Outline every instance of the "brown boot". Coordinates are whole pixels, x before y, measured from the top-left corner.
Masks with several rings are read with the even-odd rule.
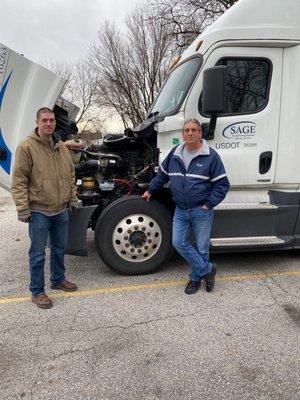
[[[36,296],[32,296],[31,298],[34,303],[40,308],[47,309],[52,308],[53,304],[50,298],[45,294],[43,294]]]
[[[55,284],[51,284],[51,289],[54,289],[66,291],[76,291],[77,289],[77,287],[75,283],[72,283],[66,280],[63,280],[62,282]]]

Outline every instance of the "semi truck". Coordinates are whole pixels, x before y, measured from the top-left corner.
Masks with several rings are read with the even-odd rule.
[[[171,229],[174,207],[168,186],[163,187],[149,203],[141,199],[141,194],[146,190],[160,163],[172,148],[182,142],[181,132],[185,119],[196,118],[202,123],[203,137],[221,156],[232,187],[223,202],[216,207],[210,243],[212,252],[224,252],[297,249],[300,245],[300,221],[299,212],[300,190],[300,141],[298,115],[300,108],[300,2],[296,0],[239,0],[190,44],[169,74],[154,102],[145,121],[121,134],[105,136],[102,144],[81,150],[79,161],[75,164],[78,194],[82,204],[70,217],[68,253],[78,255],[86,255],[86,232],[90,227],[94,232],[94,242],[99,255],[108,267],[122,274],[140,274],[150,272],[166,261],[172,253]],[[59,97],[64,81],[44,68],[15,53],[4,45],[0,45],[0,182],[3,187],[10,189],[14,152],[18,143],[34,127],[35,111],[42,106],[55,107],[59,129],[72,131],[72,122],[77,109]]]

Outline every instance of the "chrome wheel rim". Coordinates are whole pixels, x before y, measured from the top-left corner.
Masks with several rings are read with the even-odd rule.
[[[120,257],[127,261],[134,262],[141,262],[151,259],[160,247],[162,239],[162,235],[160,227],[156,220],[144,214],[134,214],[125,217],[117,224],[113,232],[112,240],[114,249]]]

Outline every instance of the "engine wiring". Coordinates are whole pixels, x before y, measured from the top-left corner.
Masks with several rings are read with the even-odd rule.
[[[125,195],[129,195],[132,194],[133,190],[134,190],[135,184],[133,181],[129,181],[125,179],[120,179],[116,178],[112,181],[117,185],[125,185],[123,186],[127,187],[128,191]]]

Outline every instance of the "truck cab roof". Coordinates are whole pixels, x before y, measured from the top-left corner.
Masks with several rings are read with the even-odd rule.
[[[200,35],[196,38],[182,56],[182,60],[196,54],[199,41],[204,41],[197,52],[204,55],[211,46],[219,42],[225,41],[248,42],[255,41],[255,46],[259,45],[260,40],[262,46],[265,46],[267,41],[272,46],[290,47],[300,40],[300,26],[299,22],[300,16],[300,0],[263,0],[239,0]],[[253,10],[258,10],[254,14]]]

